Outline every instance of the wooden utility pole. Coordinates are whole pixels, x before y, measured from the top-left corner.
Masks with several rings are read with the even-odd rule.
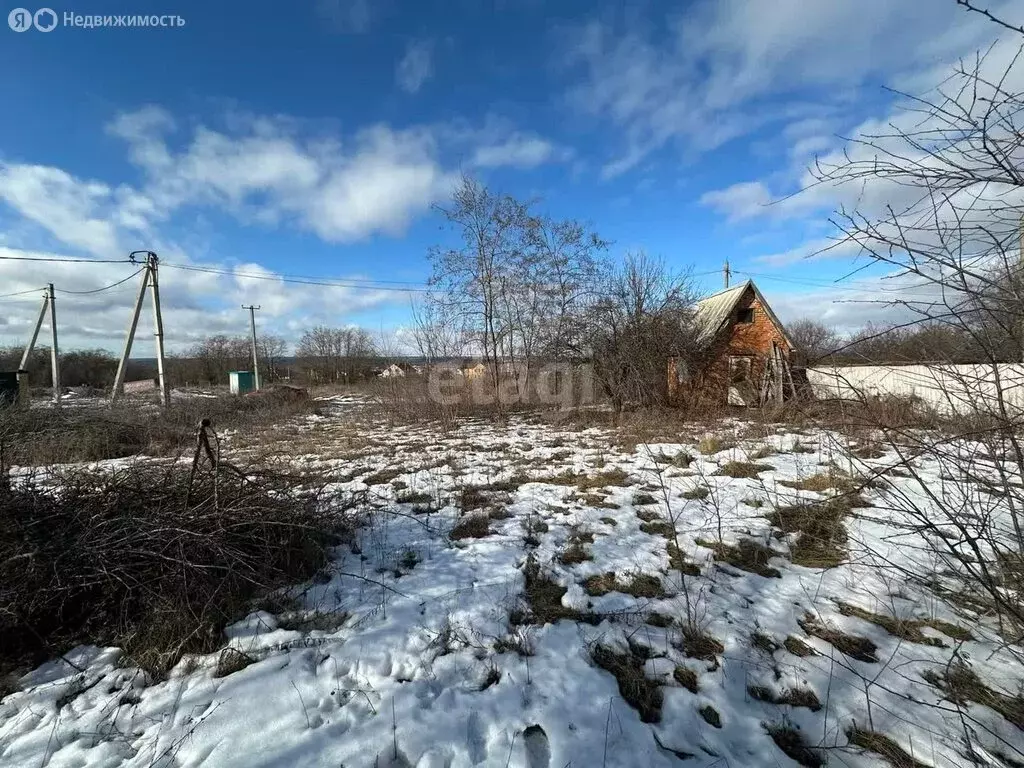
[[[258,365],[257,339],[255,325],[255,311],[262,307],[258,305],[242,305],[242,309],[248,309],[250,314],[252,355],[254,376],[254,386],[256,390],[260,390],[260,381]]]
[[[155,253],[150,252],[147,256],[147,266],[150,272],[150,283],[152,290],[152,294],[154,318],[154,336],[157,358],[158,382],[161,405],[165,407],[169,406],[169,392],[166,381],[165,370],[164,337],[159,291],[158,270],[158,258]]]
[[[17,374],[19,389],[19,402],[27,406],[29,402],[29,389],[31,384],[27,376],[27,368],[50,303],[50,293],[52,286],[50,285],[44,294],[38,317],[31,336],[21,358]]]
[[[59,362],[58,337],[55,306],[55,299],[54,284],[48,283],[48,300],[51,328],[51,374],[53,393],[53,397],[55,405],[59,406],[61,399],[61,382]]]
[[[166,385],[163,326],[160,305],[158,277],[157,269],[158,259],[157,254],[146,251],[136,251],[129,255],[133,260],[136,254],[145,254],[146,262],[143,272],[143,277],[128,328],[124,348],[118,366],[111,397],[112,404],[123,394],[126,371],[142,306],[144,301],[147,289],[152,285],[153,291],[154,333],[156,347],[160,401],[163,406],[169,406],[169,392]]]
[[[731,273],[729,264],[728,260],[726,260],[723,267],[724,287],[726,289],[728,289],[730,285],[730,277]]]

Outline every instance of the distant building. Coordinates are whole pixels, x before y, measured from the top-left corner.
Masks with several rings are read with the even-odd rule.
[[[794,390],[789,361],[794,347],[783,326],[756,285],[750,280],[707,297],[697,304],[696,317],[698,355],[691,371],[680,357],[670,357],[668,365],[668,390],[670,401],[679,402],[689,397],[698,396],[729,404],[755,406],[770,402],[780,402],[793,396]]]
[[[406,375],[405,370],[396,364],[392,363],[381,371],[378,375],[382,378],[404,377]]]

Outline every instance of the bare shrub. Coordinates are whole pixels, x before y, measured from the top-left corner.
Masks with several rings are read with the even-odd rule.
[[[131,659],[157,676],[171,667],[183,653],[213,651],[220,643],[222,626],[243,616],[251,600],[261,593],[311,577],[326,563],[326,548],[350,531],[351,521],[331,513],[313,477],[296,478],[249,469],[244,473],[199,474],[192,480],[185,466],[138,463],[108,471],[70,470],[53,473],[47,485],[30,480],[0,489],[0,633],[4,638],[0,670],[34,664],[79,642],[122,645]]]

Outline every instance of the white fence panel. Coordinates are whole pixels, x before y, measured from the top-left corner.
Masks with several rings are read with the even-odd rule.
[[[1015,411],[1024,410],[1024,363],[954,365],[950,364],[904,365],[825,366],[806,369],[813,393],[819,398],[855,399],[864,396],[892,395],[918,398],[939,411],[956,413],[981,412],[998,413],[1003,405]]]

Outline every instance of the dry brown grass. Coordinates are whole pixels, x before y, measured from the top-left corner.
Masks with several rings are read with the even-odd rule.
[[[1020,695],[1012,696],[996,691],[984,684],[973,670],[965,664],[958,663],[937,671],[928,671],[923,675],[926,681],[940,689],[949,700],[960,706],[970,702],[988,707],[1001,715],[1019,729],[1024,729],[1024,698]]]
[[[151,404],[124,402],[115,406],[44,409],[6,408],[0,421],[0,438],[7,463],[32,466],[111,459],[143,454],[155,456],[173,456],[190,450],[195,444],[195,431],[200,419],[208,419],[219,433],[231,429],[237,442],[272,429],[281,430],[284,423],[297,417],[318,413],[320,405],[301,391],[268,389],[251,395],[193,399],[174,403],[165,410]]]
[[[812,568],[832,568],[847,560],[847,533],[843,521],[853,508],[868,505],[858,495],[842,495],[819,502],[808,501],[778,508],[767,515],[771,523],[786,533],[797,533],[798,537],[791,547],[790,555],[793,563]]]
[[[764,728],[779,749],[790,758],[805,768],[820,768],[825,765],[825,760],[819,751],[810,746],[799,729],[788,721],[778,723],[770,723],[764,724]]]
[[[602,574],[589,577],[583,582],[584,589],[590,596],[601,596],[614,591],[642,598],[660,598],[666,596],[661,581],[655,576],[644,574],[633,574],[628,581],[618,579],[612,571]]]
[[[863,662],[878,662],[876,655],[877,647],[873,641],[865,637],[848,634],[835,627],[821,622],[810,614],[806,614],[797,622],[807,634],[821,639],[830,644],[845,655]]]
[[[845,732],[850,744],[877,755],[885,760],[894,768],[931,768],[931,766],[916,760],[893,740],[883,734],[869,730],[859,728],[854,725]]]
[[[778,578],[782,575],[777,569],[769,565],[770,559],[778,554],[754,539],[742,538],[735,547],[723,543],[697,539],[696,543],[713,551],[717,560],[727,563],[732,566],[751,573],[770,578]]]
[[[946,622],[935,620],[901,619],[891,616],[872,612],[851,604],[840,601],[837,604],[841,614],[848,616],[854,616],[881,627],[894,636],[910,642],[938,647],[947,647],[941,639],[927,636],[920,630],[924,627],[930,627],[959,640],[971,640],[974,636],[967,630]]]
[[[814,691],[809,688],[787,688],[777,692],[765,686],[749,685],[746,692],[754,699],[778,705],[786,705],[796,707],[804,707],[816,712],[821,709],[821,704]]]
[[[200,472],[191,482],[187,466],[140,463],[107,471],[70,470],[51,475],[45,488],[31,482],[14,489],[0,487],[0,606],[0,634],[3,638],[0,672],[24,664],[34,665],[74,644],[119,645],[132,661],[159,677],[185,653],[209,653],[219,645],[223,626],[246,615],[252,600],[269,591],[314,577],[327,562],[326,549],[350,533],[355,520],[330,514],[320,489],[326,484],[314,476],[294,477],[247,468],[240,474],[222,470],[216,482],[211,472]]]
[[[699,692],[698,678],[696,672],[685,666],[678,665],[674,668],[673,677],[680,685],[695,694]]]
[[[603,645],[596,645],[592,651],[592,658],[596,665],[613,675],[617,681],[620,694],[624,700],[638,712],[642,723],[660,723],[663,696],[660,684],[647,678],[644,672],[644,664],[651,656],[648,648],[631,643],[629,652],[621,653]]]
[[[756,478],[760,472],[773,471],[774,467],[767,464],[759,464],[751,462],[731,461],[724,464],[713,474],[721,476],[725,476],[738,479],[743,479]]]

